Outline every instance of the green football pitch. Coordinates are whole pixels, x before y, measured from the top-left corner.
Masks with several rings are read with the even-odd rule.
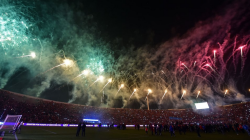
[[[168,139],[179,140],[230,140],[250,140],[250,136],[249,136],[245,133],[239,133],[239,135],[236,135],[236,133],[232,132],[224,134],[214,133],[209,134],[203,133],[201,131],[201,137],[198,137],[196,133],[187,131],[186,135],[180,135],[177,131],[175,137],[171,137],[169,132],[163,132],[161,136],[155,135],[151,135],[151,131],[147,135],[143,129],[142,129],[138,131],[133,128],[127,128],[127,130],[123,130],[103,128],[99,129],[100,128],[86,128],[86,135],[87,136],[83,137],[81,135],[78,137],[75,136],[76,132],[76,127],[37,127],[23,126],[22,129],[21,134],[16,134],[16,136],[7,132],[6,132],[3,140],[11,140],[15,139],[22,140],[78,140],[82,139],[89,140],[164,140]]]

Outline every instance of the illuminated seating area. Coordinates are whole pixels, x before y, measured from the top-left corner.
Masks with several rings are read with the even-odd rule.
[[[224,106],[220,106],[212,108],[205,110],[181,109],[148,110],[140,109],[133,109],[111,108],[103,108],[81,105],[66,103],[59,102],[37,98],[2,90],[0,90],[0,105],[2,110],[0,110],[3,114],[2,121],[7,114],[16,115],[21,114],[24,122],[29,123],[45,123],[72,124],[76,124],[84,118],[99,119],[103,124],[112,123],[117,124],[121,123],[130,124],[145,124],[154,123],[165,124],[170,122],[174,122],[176,120],[169,120],[169,116],[170,117],[182,118],[182,123],[201,123],[205,124],[208,123],[212,124],[219,123],[232,123],[239,122],[237,123],[249,122],[250,114],[250,102],[243,103]]]

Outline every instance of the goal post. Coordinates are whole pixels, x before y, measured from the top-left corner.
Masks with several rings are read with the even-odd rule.
[[[14,130],[18,124],[18,123],[20,120],[22,116],[23,115],[7,115],[3,123],[0,127],[0,130]]]

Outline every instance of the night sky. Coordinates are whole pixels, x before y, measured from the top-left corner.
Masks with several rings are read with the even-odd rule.
[[[224,7],[233,2],[229,1],[216,1],[206,0],[202,1],[196,0],[187,1],[175,0],[164,0],[154,1],[150,0],[142,1],[125,0],[117,1],[116,0],[102,1],[95,0],[91,1],[86,1],[76,0],[74,1],[68,1],[69,5],[73,7],[75,11],[76,10],[82,11],[88,15],[92,15],[97,25],[98,29],[101,33],[101,37],[110,42],[115,41],[116,38],[121,39],[124,46],[132,44],[135,44],[135,46],[141,46],[146,44],[150,44],[152,48],[160,44],[173,37],[180,36],[187,32],[189,29],[194,27],[197,22],[205,20],[225,11],[220,7]]]
[[[93,106],[125,108],[147,108],[145,98],[149,94],[151,109],[164,108],[182,108],[193,107],[194,103],[206,101],[214,105],[221,105],[249,101],[250,76],[249,53],[250,28],[249,11],[250,2],[246,0],[235,1],[231,0],[190,0],[186,1],[176,0],[100,0],[52,0],[35,0],[31,2],[27,0],[5,0],[0,6],[5,8],[0,9],[1,17],[0,52],[0,88],[6,90],[37,97],[59,101]],[[70,68],[63,64],[65,59],[72,60],[73,64]],[[91,71],[91,76],[84,76],[80,72],[87,69]],[[102,74],[106,79],[101,84],[97,78]],[[31,52],[36,53],[36,59],[29,56]],[[107,83],[107,78],[112,78],[113,82]],[[201,91],[201,96],[197,98],[197,91]],[[149,87],[154,92],[148,94]],[[187,95],[183,95],[183,90],[187,90]],[[125,88],[120,88],[121,84],[125,84]],[[241,55],[240,46],[244,47]],[[216,57],[212,52],[216,49]],[[138,91],[133,94],[134,88]],[[225,93],[226,88],[229,92]]]

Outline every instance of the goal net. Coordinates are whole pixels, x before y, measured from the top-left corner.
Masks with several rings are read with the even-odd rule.
[[[22,116],[23,115],[7,115],[3,123],[0,127],[0,130],[14,130],[18,124],[18,123],[20,120]]]

